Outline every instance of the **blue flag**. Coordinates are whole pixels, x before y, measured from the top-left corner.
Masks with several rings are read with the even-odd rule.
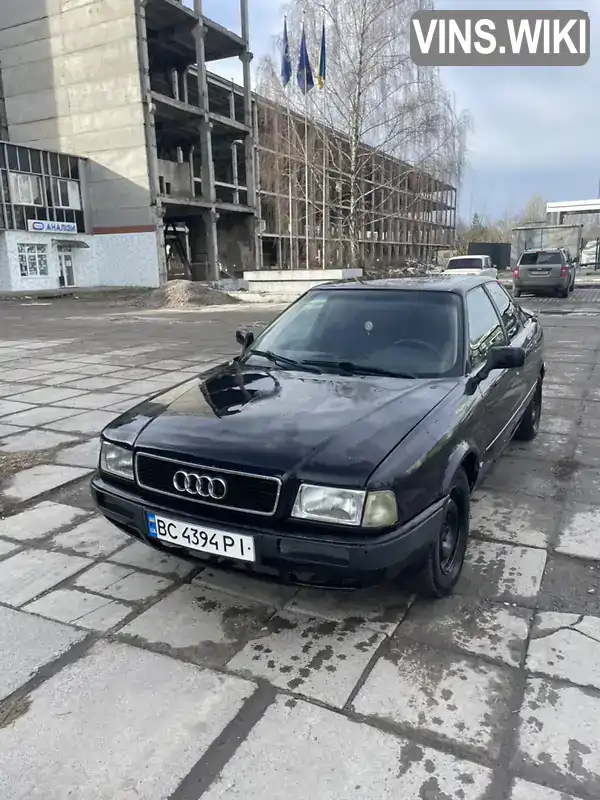
[[[288,35],[287,20],[284,21],[284,29],[282,45],[282,52],[281,75],[282,83],[284,87],[287,87],[292,77],[292,63],[290,53],[290,48]]]
[[[304,25],[303,24],[297,75],[298,85],[303,94],[306,95],[314,88],[314,79],[307,48]]]
[[[325,23],[324,21],[322,31],[321,46],[319,62],[319,67],[317,80],[318,86],[321,90],[324,88],[326,81],[326,32]]]

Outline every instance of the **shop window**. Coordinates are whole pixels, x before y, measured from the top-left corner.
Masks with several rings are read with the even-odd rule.
[[[55,207],[60,208],[79,210],[81,209],[81,204],[79,190],[79,184],[74,181],[56,178],[52,178],[52,183]]]
[[[42,190],[40,178],[36,175],[17,173],[9,173],[10,187],[13,204],[27,206],[43,206]]]
[[[37,244],[18,244],[18,254],[20,273],[21,277],[27,277],[48,276],[47,245]]]

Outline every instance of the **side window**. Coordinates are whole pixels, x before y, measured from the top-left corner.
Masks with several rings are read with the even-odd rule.
[[[495,346],[506,344],[506,339],[497,313],[494,306],[481,285],[468,293],[466,298],[469,335],[470,364],[472,369],[483,363],[487,358],[490,349]]]
[[[510,341],[524,328],[518,308],[503,287],[498,283],[487,283],[486,287],[500,315]]]

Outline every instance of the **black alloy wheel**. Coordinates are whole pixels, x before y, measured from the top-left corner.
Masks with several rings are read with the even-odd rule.
[[[418,590],[421,596],[431,598],[444,598],[452,592],[460,577],[463,568],[469,535],[470,521],[470,488],[464,469],[459,469],[455,475],[444,511],[442,523],[437,537],[430,549],[418,579]]]

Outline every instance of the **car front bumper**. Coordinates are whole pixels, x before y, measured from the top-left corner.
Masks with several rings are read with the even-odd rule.
[[[339,587],[376,584],[390,577],[417,560],[435,540],[441,527],[446,500],[440,500],[415,519],[383,535],[357,538],[343,535],[328,538],[304,529],[294,534],[262,529],[259,521],[253,520],[244,528],[170,510],[164,503],[147,501],[106,481],[98,475],[92,479],[91,489],[93,497],[100,512],[117,527],[157,550],[201,564],[217,564],[231,568],[238,566],[292,583]],[[166,546],[148,535],[146,512],[163,514],[197,526],[203,522],[210,527],[229,532],[253,536],[257,560],[252,565],[175,546]]]

